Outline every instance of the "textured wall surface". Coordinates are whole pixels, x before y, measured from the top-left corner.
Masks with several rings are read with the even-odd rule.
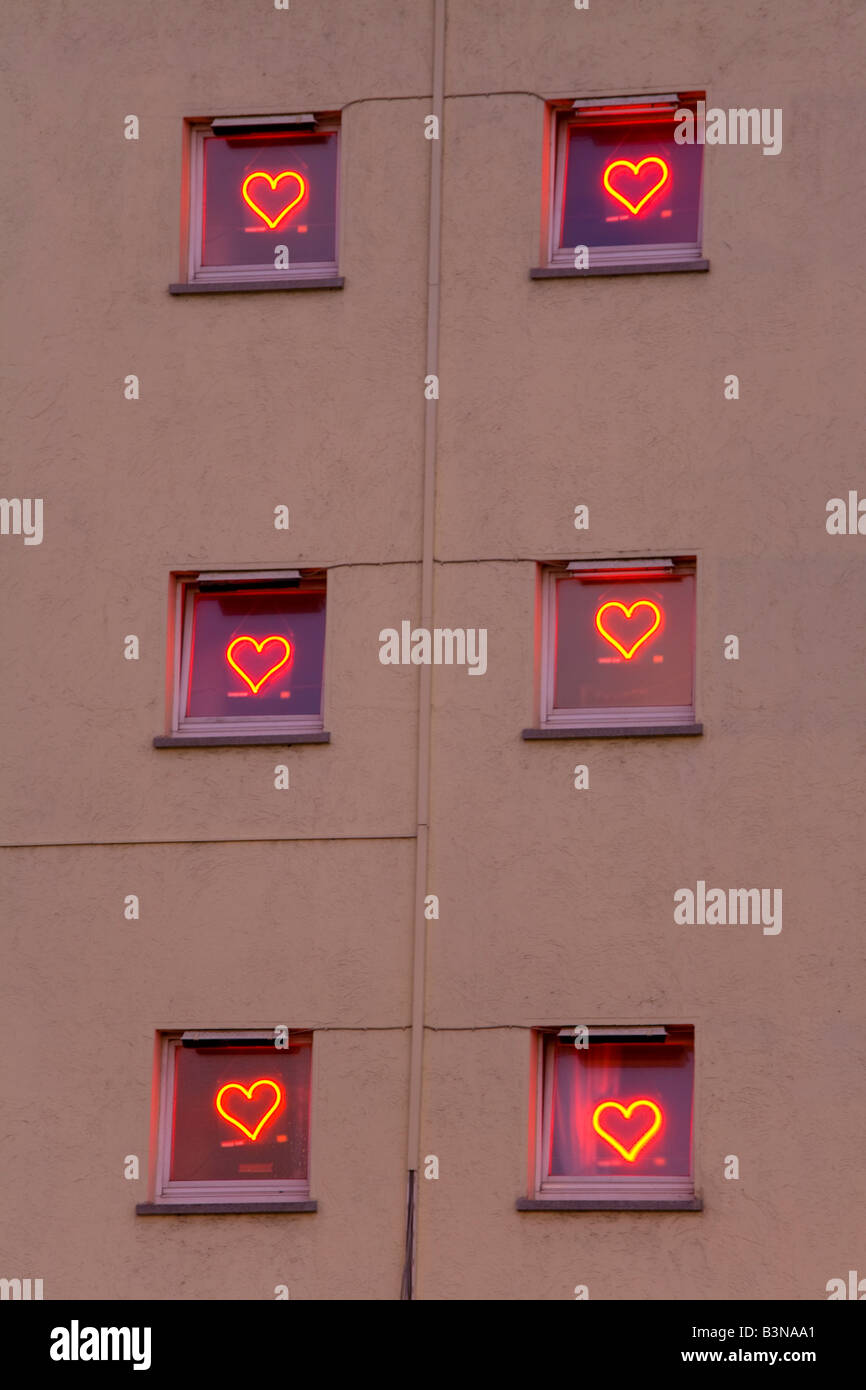
[[[596,0],[582,13],[565,0],[447,0],[434,622],[488,630],[488,674],[434,668],[430,891],[442,904],[428,931],[422,1153],[439,1157],[439,1181],[420,1181],[418,1296],[423,1299],[568,1299],[582,1282],[595,1298],[823,1298],[826,1281],[864,1262],[864,1201],[862,869],[864,537],[826,534],[825,502],[865,483],[861,440],[866,198],[859,135],[866,14],[861,3]],[[293,0],[286,15],[261,0],[48,3],[6,3],[4,350],[2,495],[45,499],[44,543],[0,536],[3,762],[0,796],[3,1275],[44,1276],[46,1297],[267,1299],[284,1282],[292,1299],[398,1298],[405,1216],[419,670],[380,665],[378,631],[419,615],[430,147],[423,137],[433,62],[432,0]],[[705,149],[703,231],[710,273],[531,281],[540,257],[545,102],[699,89],[715,107],[783,108],[783,153],[725,146]],[[577,1024],[694,1024],[697,1212],[516,1212],[527,1191],[532,1029]],[[148,1190],[154,1035],[159,1029],[273,1026],[315,1029],[311,1185],[317,1214],[136,1218]],[[653,554],[698,556],[697,706],[703,737],[523,742],[520,730],[538,721],[537,566],[543,561]],[[224,114],[341,111],[340,291],[169,296],[179,274],[183,120]],[[166,728],[166,642],[170,572],[255,566],[328,568],[324,746],[154,750]],[[696,884],[783,888],[784,930],[675,926],[672,893]],[[139,1184],[121,1177],[128,1153],[145,1159]],[[276,793],[272,768],[286,761],[292,789]],[[123,920],[126,894],[141,895],[141,920]],[[141,638],[141,661],[122,660],[127,633]],[[740,1156],[741,1181],[723,1180],[726,1154]],[[121,138],[126,114],[140,116],[139,142]],[[141,400],[123,399],[125,374],[140,376]],[[725,635],[740,636],[740,661],[723,660]],[[590,791],[573,790],[577,763],[590,766]],[[723,399],[725,374],[739,375],[741,399]],[[273,530],[278,503],[291,508],[291,530]],[[576,504],[590,506],[590,530],[574,531]]]

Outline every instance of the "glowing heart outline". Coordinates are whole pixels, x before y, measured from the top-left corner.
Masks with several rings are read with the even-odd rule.
[[[639,1098],[626,1106],[614,1100],[601,1101],[593,1111],[592,1124],[596,1133],[618,1151],[627,1162],[634,1162],[640,1152],[660,1130],[662,1123],[662,1112],[656,1103],[646,1098]],[[625,1149],[616,1138],[607,1132],[601,1125],[599,1118],[600,1113],[608,1107],[616,1108],[628,1121],[636,1108],[642,1106],[649,1107],[654,1113],[653,1123],[629,1150]]]
[[[617,652],[621,652],[628,662],[640,646],[644,645],[662,625],[662,611],[657,603],[653,603],[651,599],[635,599],[630,608],[618,599],[609,599],[601,607],[595,615],[595,624],[605,641],[616,647]],[[636,607],[649,607],[655,614],[656,620],[628,650],[602,625],[602,614],[610,607],[619,607],[629,620]]]
[[[603,604],[597,611],[595,617],[595,624],[598,631],[603,638],[612,645],[617,648],[626,660],[630,660],[635,653],[657,630],[661,623],[661,612],[658,606],[652,601],[646,599],[637,600],[628,608],[621,601],[609,601]],[[602,615],[608,608],[615,607],[620,609],[629,620],[636,607],[645,606],[653,610],[655,616],[655,620],[651,627],[627,651],[617,639],[604,628],[601,622]]]
[[[253,694],[257,694],[262,685],[288,662],[292,653],[292,645],[285,636],[273,634],[266,637],[260,642],[250,635],[241,635],[232,640],[226,650],[225,656],[227,661],[249,686]],[[285,655],[277,662],[255,683],[246,671],[234,660],[232,653],[235,647],[241,642],[251,642],[256,650],[257,654],[261,654],[263,647],[271,641],[277,641],[283,643],[285,648]]]
[[[271,230],[275,229],[283,218],[297,206],[305,196],[307,189],[306,181],[301,174],[293,170],[287,170],[282,172],[274,178],[265,171],[256,171],[248,175],[243,182],[241,192],[244,200],[254,213],[262,219]],[[294,177],[298,182],[300,191],[295,199],[284,207],[273,221],[254,200],[248,190],[248,186],[252,180],[260,177],[265,179],[269,182],[272,191],[276,191],[278,185],[285,177]]]
[[[603,183],[607,192],[620,202],[633,214],[637,215],[647,202],[668,183],[671,175],[670,167],[665,160],[657,156],[646,156],[636,164],[626,159],[613,160],[604,170]],[[660,165],[663,171],[662,175],[658,183],[648,192],[644,196],[636,206],[623,194],[611,186],[609,179],[611,172],[616,168],[623,166],[628,167],[636,177],[647,162]]]
[[[269,1078],[263,1078],[256,1081],[248,1088],[239,1083],[227,1083],[219,1090],[215,1099],[215,1105],[218,1112],[224,1119],[241,1130],[254,1143],[263,1128],[273,1116],[284,1100],[284,1089],[276,1082]],[[244,1123],[226,1111],[222,1105],[222,1098],[226,1091],[237,1089],[250,1101],[254,1092],[262,1085],[269,1085],[276,1091],[276,1098],[274,1103],[259,1122],[254,1131],[250,1131]]]

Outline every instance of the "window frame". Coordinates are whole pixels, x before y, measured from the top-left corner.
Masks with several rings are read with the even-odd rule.
[[[539,724],[542,730],[597,728],[658,727],[662,732],[667,727],[699,726],[697,719],[697,659],[698,577],[697,557],[689,554],[664,561],[659,557],[621,558],[617,560],[574,561],[570,564],[580,565],[580,573],[603,575],[606,570],[619,573],[634,568],[636,577],[644,572],[638,565],[644,565],[647,571],[657,571],[659,579],[665,574],[693,574],[695,579],[691,637],[692,649],[691,673],[692,700],[690,705],[596,706],[569,708],[555,706],[556,640],[556,602],[557,582],[574,572],[568,564],[544,566],[542,571]]]
[[[586,99],[576,111],[572,101],[552,104],[549,128],[549,157],[551,174],[548,193],[547,224],[545,243],[547,269],[574,269],[574,246],[566,247],[558,245],[567,172],[568,135],[571,127],[580,125],[580,113],[603,109],[607,115],[622,115],[622,124],[628,123],[628,111],[664,99],[654,93],[637,97],[607,98]],[[702,153],[698,197],[697,240],[693,243],[680,242],[624,245],[613,247],[588,247],[589,269],[594,270],[615,266],[632,267],[658,265],[686,265],[703,260],[704,159]],[[677,95],[680,106],[690,106],[706,95],[689,92]]]
[[[205,121],[188,121],[189,201],[187,212],[187,253],[185,259],[188,284],[218,286],[268,281],[276,285],[296,282],[317,281],[337,277],[339,273],[340,235],[341,151],[341,123],[338,115],[317,117],[313,130],[304,133],[313,134],[336,134],[336,172],[334,240],[335,258],[331,261],[302,262],[292,263],[283,270],[267,264],[203,267],[201,263],[203,240],[204,143],[207,138],[225,138],[225,134],[213,129],[213,120],[228,121],[229,117],[215,117]],[[253,136],[261,132],[251,123],[246,134]],[[261,133],[275,134],[274,129],[263,125]],[[250,118],[235,117],[239,121],[249,122]],[[278,229],[274,229],[275,238],[279,237]]]
[[[209,739],[220,736],[239,738],[245,735],[252,739],[267,735],[298,735],[317,734],[324,731],[325,679],[327,652],[327,572],[323,570],[285,571],[286,586],[292,583],[294,592],[322,591],[325,596],[325,639],[323,651],[321,696],[319,715],[287,715],[191,717],[184,715],[185,693],[189,687],[191,656],[191,637],[195,595],[217,585],[223,589],[230,585],[238,591],[267,584],[272,592],[279,589],[278,571],[229,572],[204,576],[204,572],[175,574],[175,580],[170,738]]]
[[[697,1075],[695,1031],[693,1025],[662,1025],[667,1031],[685,1032],[690,1035],[693,1062],[691,1108],[690,1170],[688,1176],[592,1177],[544,1175],[544,1155],[550,1151],[552,1115],[554,1056],[556,1044],[565,1036],[574,1036],[574,1028],[538,1030],[537,1063],[537,1098],[535,1124],[534,1201],[555,1203],[565,1201],[636,1203],[651,1201],[689,1202],[695,1199],[695,1126]],[[601,1026],[589,1026],[590,1047],[593,1035],[607,1035],[611,1030]],[[621,1029],[624,1036],[631,1030]]]
[[[313,1055],[313,1030],[297,1029],[289,1032],[310,1038],[310,1101],[308,1118],[307,1151],[307,1179],[250,1179],[227,1181],[172,1181],[170,1177],[176,1050],[183,1045],[183,1030],[160,1033],[159,1088],[154,1175],[153,1205],[247,1204],[272,1203],[279,1197],[288,1202],[309,1200],[312,1162]],[[208,1031],[199,1034],[200,1039],[217,1043],[224,1037],[227,1044],[233,1042],[247,1046],[256,1042],[268,1043],[273,1051],[274,1029],[244,1030],[242,1044],[237,1029]]]

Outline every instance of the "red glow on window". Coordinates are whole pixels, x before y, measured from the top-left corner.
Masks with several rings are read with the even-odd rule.
[[[244,200],[256,215],[264,221],[268,228],[273,229],[304,199],[307,191],[307,182],[301,174],[294,170],[286,170],[273,177],[265,171],[256,171],[247,175],[242,184],[241,192]],[[287,178],[296,180],[298,189],[296,196],[290,201],[272,218],[255,200],[248,188],[253,180],[262,179],[266,180],[272,191],[276,191],[279,184]],[[262,190],[258,196],[266,196]]]
[[[238,1082],[231,1082],[222,1086],[215,1097],[215,1106],[219,1114],[229,1123],[235,1126],[254,1143],[267,1123],[274,1117],[284,1100],[284,1092],[279,1083],[269,1078],[256,1079],[248,1088]],[[250,1102],[259,1087],[270,1087],[275,1095],[269,1108],[265,1111],[252,1131],[245,1123],[229,1110],[223,1099],[227,1092],[237,1091]],[[251,1121],[253,1117],[247,1116]]]
[[[670,167],[666,161],[658,156],[647,156],[635,164],[626,159],[616,159],[606,166],[603,175],[603,184],[606,191],[635,215],[669,182],[671,175]],[[642,168],[654,165],[661,171],[655,182],[636,204],[619,188],[612,186],[611,177],[615,170],[627,169],[631,175],[618,175],[618,183],[623,183],[630,193],[636,196],[640,188],[634,186],[632,179],[639,179]]]
[[[602,1139],[609,1144],[629,1163],[634,1162],[639,1154],[661,1129],[662,1123],[662,1112],[655,1102],[646,1098],[639,1098],[626,1106],[614,1100],[607,1100],[598,1104],[593,1112],[592,1119],[592,1127]],[[611,1109],[619,1112],[628,1121],[641,1106],[650,1111],[650,1116],[639,1117],[639,1123],[643,1128],[632,1129],[628,1136],[623,1136],[627,1142],[631,1141],[631,1147],[627,1149],[619,1139],[601,1124],[601,1116],[604,1111]]]
[[[225,654],[227,662],[239,674],[249,687],[253,694],[257,694],[266,681],[287,664],[292,653],[292,644],[282,635],[270,635],[259,641],[249,635],[241,635],[233,640],[228,646]],[[270,643],[277,643],[283,649],[282,654],[257,678],[235,658],[234,653],[242,643],[250,643],[255,649],[256,654],[261,655],[264,647]],[[247,658],[247,665],[251,658],[251,653]]]
[[[628,606],[619,601],[609,601],[601,605],[595,615],[595,626],[602,637],[619,651],[628,662],[637,651],[657,630],[661,623],[661,612],[657,604],[647,599],[641,599]],[[618,639],[604,626],[603,615],[611,609],[620,610],[629,622],[636,610],[643,608],[650,610],[644,621],[649,623],[628,648],[624,647]],[[640,628],[640,618],[636,627],[632,632],[638,632]]]

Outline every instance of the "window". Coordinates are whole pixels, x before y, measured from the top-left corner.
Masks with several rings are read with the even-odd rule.
[[[540,1038],[540,1106],[536,1161],[536,1196],[541,1199],[627,1200],[694,1200],[692,1150],[694,1063],[693,1028],[656,1026],[648,1027],[569,1029]]]
[[[275,1045],[275,1031],[235,1033],[203,1032],[162,1037],[158,1146],[155,1201],[170,1204],[300,1200],[309,1197],[309,1161],[311,1033],[289,1032],[285,1049]]]
[[[647,97],[630,101],[581,101],[555,114],[552,124],[554,178],[551,192],[549,265],[575,268],[575,247],[588,247],[588,268],[665,266],[671,267],[701,260],[701,186],[703,145],[674,142],[676,110],[696,112],[697,97],[672,97]]]
[[[193,283],[219,284],[312,282],[337,275],[338,122],[309,117],[220,120],[191,127],[188,279]]]
[[[312,734],[322,729],[326,589],[324,571],[251,574],[247,575],[201,574],[193,578],[181,578],[177,585],[175,687],[173,731],[193,738],[225,735]]]
[[[543,582],[542,725],[550,729],[563,728],[660,727],[695,725],[694,666],[696,608],[696,570],[694,558],[608,562],[582,561],[545,572]]]

